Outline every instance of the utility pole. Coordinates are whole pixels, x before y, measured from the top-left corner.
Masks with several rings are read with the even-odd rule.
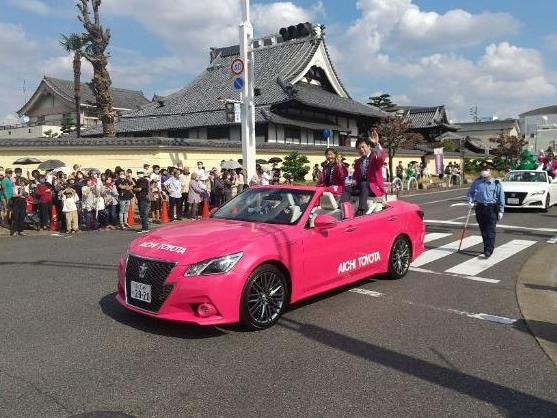
[[[478,113],[478,107],[476,104],[475,106],[470,108],[470,114],[473,118],[474,122],[476,122],[476,124],[479,120]]]
[[[256,149],[255,126],[254,80],[254,54],[252,45],[253,43],[253,27],[250,20],[250,5],[249,0],[242,0],[243,18],[242,22],[239,28],[240,42],[240,57],[245,64],[244,77],[245,77],[243,87],[241,91],[241,105],[242,109],[241,116],[242,149],[243,163],[247,184],[256,173]]]

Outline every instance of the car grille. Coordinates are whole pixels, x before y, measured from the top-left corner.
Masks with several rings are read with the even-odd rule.
[[[158,312],[173,288],[174,284],[165,284],[165,281],[174,267],[175,263],[164,262],[144,259],[130,255],[128,259],[126,270],[126,292],[128,304],[142,309],[154,312]],[[134,299],[129,296],[131,293],[131,280],[146,284],[151,286],[151,303]],[[140,270],[144,271],[144,277],[140,278]]]
[[[504,193],[505,197],[505,204],[508,204],[508,198],[517,198],[520,200],[519,201],[518,205],[522,205],[523,202],[527,195],[527,193],[525,192],[506,192]],[[517,204],[512,204],[515,205]]]

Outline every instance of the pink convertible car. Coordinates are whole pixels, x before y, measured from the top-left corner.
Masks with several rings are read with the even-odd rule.
[[[423,213],[418,206],[400,201],[390,202],[384,206],[373,205],[375,212],[354,218],[352,204],[347,202],[339,206],[333,194],[320,187],[267,186],[248,189],[216,211],[210,219],[160,228],[133,241],[119,263],[117,300],[125,307],[138,313],[162,319],[206,325],[216,325],[240,322],[249,329],[264,329],[274,324],[288,305],[317,294],[378,274],[385,274],[394,279],[404,277],[412,261],[423,252],[424,228]]]

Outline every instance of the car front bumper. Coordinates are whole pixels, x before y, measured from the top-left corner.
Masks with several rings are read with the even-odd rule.
[[[528,195],[523,199],[521,203],[517,204],[508,204],[508,198],[505,199],[505,207],[512,208],[535,209],[540,209],[545,207],[545,204],[547,193],[542,194],[544,195],[538,195],[532,196]]]
[[[121,259],[118,270],[118,290],[116,298],[119,303],[126,308],[137,313],[155,318],[172,321],[191,323],[199,325],[219,325],[239,322],[239,307],[245,276],[241,270],[234,274],[230,272],[226,274],[206,276],[185,277],[184,273],[187,267],[178,265],[173,268],[165,281],[165,285],[172,285],[170,292],[158,310],[158,312],[133,305],[134,301],[127,293],[125,260]],[[211,308],[204,312],[200,309]],[[139,283],[142,279],[136,279]]]

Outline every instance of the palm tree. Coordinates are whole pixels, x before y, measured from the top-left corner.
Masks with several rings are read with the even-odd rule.
[[[62,35],[62,39],[60,40],[60,44],[66,51],[74,54],[73,59],[74,83],[75,111],[76,109],[76,129],[77,137],[80,137],[81,133],[80,107],[81,87],[80,79],[81,77],[81,65],[82,57],[87,57],[90,52],[90,43],[88,35],[84,34],[78,34],[74,33],[69,36]]]

